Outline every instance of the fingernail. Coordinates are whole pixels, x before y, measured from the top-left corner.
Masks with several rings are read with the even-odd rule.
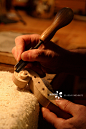
[[[46,108],[42,107],[42,111],[46,110],[44,109]]]
[[[55,101],[56,103],[60,103],[61,101],[61,99],[56,99]]]
[[[60,102],[61,99],[57,99],[54,101],[59,102]]]
[[[65,99],[62,98],[57,99],[55,100],[57,104],[63,102],[61,101]]]
[[[21,55],[22,60],[25,60],[26,61],[30,59],[27,57],[29,57],[27,52],[23,52]]]
[[[22,60],[25,60],[27,56],[27,54],[26,56],[24,51],[21,55]]]
[[[43,113],[46,109],[45,107],[42,107],[42,108]]]

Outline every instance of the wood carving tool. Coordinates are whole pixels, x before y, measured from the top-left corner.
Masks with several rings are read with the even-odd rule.
[[[69,24],[72,20],[74,15],[72,9],[71,9],[67,7],[63,8],[62,8],[58,13],[55,18],[55,19],[51,25],[41,34],[40,39],[37,45],[33,48],[32,47],[28,50],[32,49],[36,49],[43,43],[49,42],[52,38],[56,32],[56,31],[65,26]],[[14,68],[16,72],[20,72],[29,62],[28,61],[24,61],[21,59],[14,67]]]

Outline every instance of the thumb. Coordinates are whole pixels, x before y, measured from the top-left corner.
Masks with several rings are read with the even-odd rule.
[[[44,51],[45,50],[33,49],[31,50],[29,50],[22,53],[21,56],[22,60],[27,61],[31,61],[31,62],[35,61],[39,61],[39,62],[43,61],[44,58],[45,60],[44,56],[45,58],[44,54],[45,56]]]
[[[56,99],[56,104],[59,108],[68,113],[72,115],[76,114],[77,108],[77,104],[75,104],[67,100],[63,99],[58,99],[57,101]]]

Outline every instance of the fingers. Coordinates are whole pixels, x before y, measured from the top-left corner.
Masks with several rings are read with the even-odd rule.
[[[16,48],[15,46],[12,50],[12,52],[17,61],[19,61],[21,58],[21,54],[24,50],[25,52],[26,45],[28,50],[31,46],[34,46],[38,43],[39,39],[40,36],[37,34],[33,34],[31,35],[26,35],[18,36],[15,40]]]
[[[30,68],[34,71],[42,78],[46,76],[45,72],[42,72],[44,71],[40,68],[35,66],[35,67]]]
[[[57,65],[58,61],[58,54],[53,51],[46,49],[48,50],[43,49],[39,50],[41,49],[34,49],[27,51],[23,52],[21,56],[22,60],[27,61],[33,62],[36,61],[40,63],[41,64],[41,68],[43,72],[48,73],[56,73],[56,72],[58,68],[58,63]]]
[[[77,49],[72,49],[68,51],[76,53],[85,54],[86,56],[86,48],[81,48],[83,49],[79,48]]]
[[[66,112],[67,112],[72,115],[74,116],[76,114],[78,105],[71,102],[67,100],[63,99],[59,99],[55,101],[57,102],[56,103],[58,107]]]
[[[31,62],[35,61],[42,62],[46,62],[50,61],[51,63],[51,61],[54,57],[58,56],[58,54],[52,51],[47,49],[47,50],[42,49],[44,50],[37,49],[34,49],[30,50],[23,52],[21,56],[22,60],[27,61],[33,61]]]
[[[42,112],[44,120],[45,119],[50,123],[56,128],[60,129],[61,126],[65,120],[61,118],[59,118],[52,112],[48,109],[43,107],[42,108]]]
[[[67,119],[63,119],[58,117],[52,112],[50,110],[43,107],[42,110],[43,117],[57,129],[65,129],[63,128],[68,129],[76,129],[74,128],[79,129],[79,128],[82,129],[82,128],[85,129],[86,127],[86,107],[81,105],[76,104],[77,107],[74,106],[76,105],[70,105],[74,107],[72,108],[76,108],[76,112],[74,116],[71,118]],[[61,109],[64,109],[64,105],[64,103],[68,103],[68,101],[66,100],[61,100],[62,102],[60,102],[59,100],[59,104],[58,104]],[[73,104],[74,103],[70,102],[71,103]],[[63,105],[61,104],[62,103],[63,103]],[[63,108],[61,107],[62,106],[63,106]]]
[[[33,61],[31,62],[35,61],[39,61],[38,60],[40,61],[40,56],[38,55],[42,55],[43,51],[38,49],[34,49],[27,51],[23,52],[21,56],[22,60],[27,61]],[[41,60],[42,60],[42,59],[41,58]]]
[[[19,47],[19,48],[23,46],[23,43],[26,47],[29,43],[31,45],[29,46],[34,46],[38,43],[40,35],[36,34],[31,34],[33,35],[25,35],[19,36],[15,39],[15,43],[17,48]]]
[[[16,50],[16,45],[12,50],[12,54],[13,54],[15,59],[18,61],[17,58],[18,60],[18,56]]]
[[[45,71],[44,73],[41,67],[40,63],[36,62],[31,62],[33,63],[28,63],[27,68],[29,68],[36,72],[41,78],[46,76]]]

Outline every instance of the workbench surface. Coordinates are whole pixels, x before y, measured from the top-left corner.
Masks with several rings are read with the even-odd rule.
[[[59,40],[58,45],[59,45],[64,48],[69,49],[73,49],[79,47],[86,47],[86,22],[82,21],[73,20],[70,24],[65,27],[61,28],[62,29],[58,30],[54,37],[58,37]],[[50,19],[40,19],[32,17],[26,14],[25,12],[19,11],[19,13],[24,21],[26,22],[26,25],[25,25],[20,21],[16,23],[6,24],[7,25],[1,24],[0,27],[0,31],[9,31],[23,33],[36,33],[41,34],[48,26],[49,28],[49,24],[50,26],[52,22],[53,22],[54,18]]]

